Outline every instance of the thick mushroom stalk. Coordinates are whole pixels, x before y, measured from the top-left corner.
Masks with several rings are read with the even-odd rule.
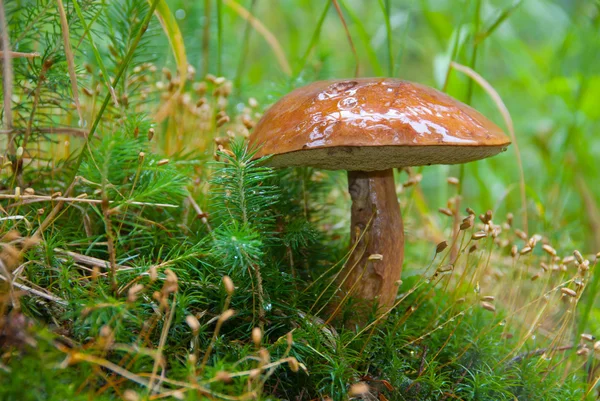
[[[348,186],[352,201],[351,214],[351,247],[356,246],[339,277],[342,281],[341,286],[347,296],[366,301],[365,306],[369,308],[374,300],[385,310],[393,305],[396,296],[401,275],[404,252],[404,236],[402,218],[395,188],[393,169],[369,172],[361,171],[348,171]]]

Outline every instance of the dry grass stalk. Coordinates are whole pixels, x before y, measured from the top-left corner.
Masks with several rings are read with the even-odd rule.
[[[514,130],[514,126],[509,112],[501,98],[495,89],[480,75],[469,67],[451,61],[450,63],[451,67],[467,75],[478,83],[491,97],[501,113],[506,124],[513,144],[515,149],[515,154],[517,158],[517,162],[519,167],[520,179],[521,206],[522,210],[522,223],[526,232],[528,227],[528,221],[527,204],[525,180],[522,160],[516,136]]]
[[[40,195],[34,195],[22,194],[18,196],[15,194],[0,194],[0,199],[13,199],[21,203],[16,203],[6,206],[9,208],[16,207],[22,204],[27,204],[39,202],[54,201],[73,203],[80,202],[78,203],[101,204],[104,202],[100,199],[93,199],[85,198],[82,193],[76,197],[67,197],[61,196],[60,192],[58,192],[50,196]],[[140,206],[147,206],[163,208],[175,208],[179,207],[178,205],[158,203],[130,201],[124,201],[125,204]],[[109,204],[114,204],[116,201],[108,201]]]
[[[223,2],[239,15],[251,24],[254,29],[266,40],[275,54],[279,64],[286,75],[291,76],[292,74],[292,70],[285,56],[284,52],[275,36],[256,18],[247,10],[233,0],[223,0]]]

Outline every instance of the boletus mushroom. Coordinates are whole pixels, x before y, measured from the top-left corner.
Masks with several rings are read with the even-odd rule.
[[[282,98],[266,111],[250,136],[250,145],[259,148],[256,157],[269,156],[268,164],[275,167],[306,166],[334,170],[347,170],[349,191],[351,198],[351,247],[356,246],[339,277],[342,290],[370,306],[376,301],[386,309],[394,303],[402,270],[404,251],[404,232],[400,209],[395,188],[393,168],[438,164],[458,164],[490,157],[506,149],[510,142],[500,128],[474,109],[439,91],[420,84],[389,78],[362,78],[358,79],[321,81],[296,89]]]

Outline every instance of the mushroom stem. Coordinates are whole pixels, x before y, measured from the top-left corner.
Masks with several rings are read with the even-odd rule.
[[[361,171],[348,171],[348,186],[352,201],[351,214],[351,246],[357,245],[340,276],[343,281],[341,287],[346,293],[351,292],[351,296],[358,300],[365,300],[364,306],[370,308],[373,300],[377,300],[380,307],[387,309],[393,305],[398,289],[398,280],[400,280],[404,253],[404,232],[400,208],[395,188],[393,169],[369,172]],[[362,235],[366,228],[367,232]]]

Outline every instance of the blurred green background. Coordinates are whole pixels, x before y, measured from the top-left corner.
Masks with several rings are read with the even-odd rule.
[[[525,175],[530,234],[541,232],[558,246],[568,248],[585,246],[584,252],[600,251],[600,193],[598,156],[600,152],[600,2],[587,0],[542,1],[452,0],[391,1],[387,0],[338,0],[343,22],[334,3],[313,0],[185,1],[169,0],[169,4],[183,33],[189,62],[202,74],[206,72],[227,77],[235,82],[234,95],[241,99],[255,96],[264,107],[294,87],[319,79],[351,77],[355,75],[357,59],[359,76],[392,76],[419,82],[442,89],[447,76],[450,60],[472,67],[492,85],[504,101],[514,122],[516,138],[521,151]],[[522,227],[518,161],[513,144],[507,152],[497,157],[467,165],[464,172],[463,203],[479,210],[490,208],[503,215],[512,211]],[[471,104],[502,127],[506,126],[496,106],[485,91],[460,72],[452,71],[448,76],[447,93]],[[445,178],[460,175],[459,167],[437,166],[423,169],[423,186],[428,207],[433,210],[444,206],[449,196]],[[157,35],[155,56],[161,61],[169,49],[163,35]],[[356,49],[356,58],[344,29],[344,21]],[[168,54],[166,64],[175,67],[172,55]]]

